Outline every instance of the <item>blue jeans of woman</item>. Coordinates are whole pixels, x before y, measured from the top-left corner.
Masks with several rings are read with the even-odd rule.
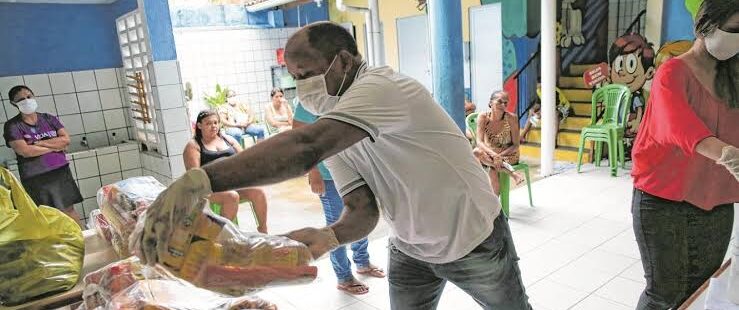
[[[238,141],[241,142],[242,136],[246,135],[254,137],[258,140],[263,140],[265,136],[265,128],[261,125],[253,124],[244,129],[235,127],[229,127],[225,128],[225,133],[233,137]]]
[[[732,204],[719,205],[710,211],[706,211],[686,202],[669,201],[634,188],[632,200],[632,213],[634,230],[641,257],[642,264],[645,272],[646,286],[635,309],[641,310],[652,309],[676,309],[714,273],[721,265],[730,241],[733,223],[734,208]]]
[[[330,180],[324,180],[325,190],[325,194],[320,197],[324,212],[326,223],[330,225],[337,221],[341,215],[344,205],[341,197],[337,190],[334,182]],[[342,246],[331,252],[330,257],[334,271],[340,283],[348,281],[353,279],[350,260],[347,256],[346,246]],[[351,244],[351,248],[353,252],[353,260],[357,268],[366,268],[369,264],[369,255],[367,250],[368,240],[365,238]]]
[[[427,310],[436,309],[446,282],[450,281],[466,292],[484,309],[495,310],[531,310],[518,265],[518,258],[507,221],[502,213],[495,220],[493,232],[469,254],[455,261],[443,264],[428,263],[411,257],[398,250],[391,242],[389,248],[388,276],[390,292],[390,302],[392,310]]]

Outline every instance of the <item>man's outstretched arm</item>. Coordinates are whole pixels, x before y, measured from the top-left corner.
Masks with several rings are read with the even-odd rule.
[[[367,132],[355,126],[339,121],[328,119],[320,119],[315,123],[274,136],[238,154],[202,167],[210,180],[212,192],[217,192],[241,188],[272,184],[303,175],[321,161],[343,150],[369,136]]]

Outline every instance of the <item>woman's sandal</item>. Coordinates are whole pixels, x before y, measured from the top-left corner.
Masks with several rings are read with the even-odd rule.
[[[352,295],[361,295],[369,293],[369,287],[366,285],[356,280],[351,280],[346,282],[340,283],[337,285],[337,289]]]
[[[357,273],[361,275],[365,275],[378,278],[384,278],[386,275],[383,269],[380,268],[375,266],[370,265],[369,267],[357,269]]]

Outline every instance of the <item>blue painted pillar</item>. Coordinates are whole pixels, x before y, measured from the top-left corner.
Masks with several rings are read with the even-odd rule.
[[[177,59],[175,44],[169,8],[168,1],[158,0],[139,0],[139,7],[142,7],[146,20],[149,34],[149,38],[151,45],[151,54],[154,61],[164,61]]]
[[[461,1],[445,0],[427,0],[429,28],[430,32],[432,60],[433,91],[435,100],[443,107],[461,129],[465,129],[464,105],[463,45]]]

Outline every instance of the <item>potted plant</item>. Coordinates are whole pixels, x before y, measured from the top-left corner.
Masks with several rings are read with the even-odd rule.
[[[229,90],[227,87],[221,87],[220,84],[216,84],[215,93],[212,95],[205,94],[203,98],[206,103],[210,108],[215,109],[219,108],[219,107],[227,102],[227,97]]]

